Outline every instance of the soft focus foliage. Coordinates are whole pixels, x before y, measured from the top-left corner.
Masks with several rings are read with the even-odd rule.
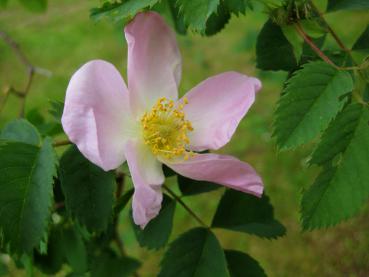
[[[78,276],[133,276],[267,276],[325,275],[330,276],[366,276],[368,269],[367,207],[363,215],[358,215],[369,199],[369,110],[369,84],[368,61],[369,49],[368,0],[333,0],[321,1],[299,0],[144,0],[97,1],[88,5],[66,0],[64,4],[43,0],[0,0],[1,41],[0,46],[1,73],[0,120],[0,253],[0,276],[20,273]],[[241,123],[234,142],[222,150],[250,160],[262,174],[268,195],[259,198],[223,188],[216,183],[191,180],[164,167],[166,186],[161,212],[142,230],[133,223],[130,205],[133,193],[130,172],[126,166],[106,172],[86,159],[74,145],[67,147],[60,120],[64,103],[53,99],[47,104],[46,96],[63,100],[66,86],[72,72],[89,59],[105,58],[121,69],[122,26],[128,24],[138,12],[150,10],[159,12],[180,36],[180,46],[188,73],[184,75],[181,92],[187,91],[202,79],[222,71],[235,69],[249,74],[254,69],[249,65],[256,64],[258,78],[263,81],[265,89],[260,94],[246,121]],[[39,68],[25,70],[13,61],[17,58],[2,31],[18,42],[28,59],[28,46],[32,49],[29,59],[37,65],[49,66],[55,74],[49,79],[43,77],[49,72]],[[16,120],[15,101],[23,101],[27,97],[25,115]],[[64,15],[48,26],[37,22],[47,22],[57,14]],[[31,94],[26,85],[27,78],[31,79]],[[243,41],[235,46],[234,42],[245,34]],[[94,22],[84,20],[89,12]],[[342,222],[354,216],[358,217],[347,223]]]

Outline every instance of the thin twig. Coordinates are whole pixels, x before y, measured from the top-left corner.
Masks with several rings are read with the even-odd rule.
[[[183,207],[196,221],[202,225],[207,228],[209,228],[209,226],[202,221],[191,209],[191,208],[187,206],[188,205],[184,203],[181,198],[172,191],[168,186],[164,185],[163,186],[163,187],[178,203],[183,206]]]
[[[8,34],[3,31],[0,30],[0,36],[3,40],[15,53],[22,64],[26,66],[29,71],[35,70],[34,69],[34,67],[29,60],[21,50],[19,46]]]
[[[72,142],[68,140],[63,140],[61,141],[55,141],[53,144],[54,147],[57,147],[64,146],[72,144]]]
[[[296,22],[295,25],[294,25],[298,33],[304,40],[312,49],[318,56],[328,64],[332,66],[338,70],[355,70],[360,69],[357,67],[342,67],[338,66],[327,56],[321,51],[319,47],[315,45],[315,44],[312,40],[303,29],[299,22]]]
[[[351,57],[351,50],[347,48],[338,36],[325,19],[323,13],[317,8],[315,4],[311,1],[311,5],[313,8],[318,14],[320,18],[327,28],[329,32],[342,50],[343,50],[349,54]]]
[[[50,72],[46,70],[39,68],[35,67],[29,60],[26,55],[22,52],[18,44],[5,32],[0,30],[0,38],[11,48],[18,58],[21,63],[26,67],[27,73],[27,82],[25,87],[23,91],[13,89],[8,91],[5,95],[4,99],[1,103],[0,108],[0,112],[1,112],[7,100],[10,93],[12,93],[20,98],[20,104],[19,117],[24,117],[25,110],[25,106],[26,98],[31,88],[35,72],[40,73],[50,76]]]
[[[8,87],[9,88],[5,88],[3,92],[3,94],[0,100],[0,115],[2,111],[5,106],[6,103],[10,94],[11,89]]]

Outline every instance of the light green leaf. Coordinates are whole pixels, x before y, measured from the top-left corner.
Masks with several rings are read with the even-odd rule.
[[[364,31],[360,36],[353,46],[352,49],[352,50],[361,51],[369,51],[369,24]]]
[[[316,137],[319,133],[325,129],[332,118],[342,109],[344,102],[341,97],[353,90],[353,83],[350,73],[343,71],[338,71],[326,63],[318,61],[305,64],[302,69],[297,71],[288,81],[283,93],[278,103],[275,114],[274,131],[273,136],[277,138],[277,143],[280,149],[286,149],[295,147],[308,142]]]
[[[24,143],[0,141],[0,230],[4,240],[4,244],[9,246],[12,252],[20,253],[25,252],[30,253],[32,249],[38,246],[47,228],[50,215],[50,210],[52,205],[53,179],[56,175],[56,165],[57,161],[50,139],[46,139],[41,147]]]
[[[180,9],[180,11],[183,15],[185,23],[193,30],[197,32],[204,33],[206,28],[206,24],[208,20],[213,13],[217,12],[218,5],[220,4],[220,0],[190,0],[192,1],[184,0],[178,0],[177,3]]]
[[[351,104],[342,111],[330,125],[323,135],[321,142],[314,153],[311,163],[321,164],[325,166],[313,185],[304,193],[301,204],[302,222],[303,229],[312,229],[331,226],[356,214],[369,197],[369,175],[368,171],[369,165],[369,113],[368,109],[360,104]]]
[[[305,19],[306,20],[301,20],[300,23],[303,29],[308,35],[309,36],[313,38],[319,38],[323,36],[327,33],[327,31],[318,21],[310,19],[309,20]]]
[[[257,41],[256,47],[257,65],[258,68],[264,70],[282,70],[289,71],[297,67],[297,63],[296,59],[294,55],[294,51],[293,47],[284,35],[282,31],[281,27],[274,23],[269,19],[264,25],[261,30],[258,36]]]
[[[126,20],[132,19],[136,14],[146,8],[150,8],[156,4],[160,0],[139,0],[141,1],[133,0],[127,0],[123,2],[115,2],[111,3],[106,1],[103,6],[99,8],[95,8],[91,9],[90,16],[93,20],[100,20],[105,17],[111,18],[115,21]]]
[[[226,25],[229,21],[231,17],[231,15],[227,9],[223,4],[219,4],[218,8],[216,13],[211,14],[206,23],[205,35],[210,36],[215,34],[221,31]]]
[[[281,28],[283,33],[285,37],[293,48],[294,56],[295,56],[295,60],[298,61],[300,60],[303,50],[303,46],[304,42],[303,38],[301,38],[296,31],[295,27],[292,25],[286,25]]]
[[[225,5],[231,13],[233,13],[237,15],[246,13],[247,8],[251,8],[251,4],[249,0],[225,0]]]
[[[223,196],[219,204],[211,226],[217,228],[222,228],[240,232],[243,232],[259,236],[265,238],[276,238],[284,235],[286,231],[283,225],[274,219],[274,214],[272,205],[269,202],[269,198],[264,194],[261,198],[233,190],[227,190]]]
[[[328,0],[328,5],[327,10],[330,11],[335,11],[343,9],[352,10],[362,10],[369,9],[369,1],[367,0]]]
[[[5,140],[7,140],[17,142],[21,142],[38,146],[41,142],[41,138],[40,135],[35,127],[26,120],[22,119],[17,119],[8,123],[2,130],[0,134],[0,139]]]
[[[45,12],[47,9],[47,0],[19,0],[19,1],[24,7],[33,12]]]
[[[173,224],[173,219],[175,210],[176,202],[169,197],[164,195],[162,206],[160,212],[157,217],[151,220],[143,230],[133,222],[132,216],[131,218],[131,222],[137,239],[141,247],[146,247],[149,249],[158,249],[166,245],[169,239],[172,230]]]
[[[174,276],[189,277],[199,276],[204,277],[225,277],[229,275],[224,253],[217,239],[211,231],[205,228],[195,228],[183,234],[178,238],[172,242],[161,263],[161,270],[158,276],[161,277],[172,277]]]
[[[225,253],[229,271],[231,277],[265,277],[267,276],[257,261],[245,253],[239,251],[231,250],[225,250]]]
[[[115,187],[115,181],[113,172],[106,172],[97,166],[88,161],[78,150],[75,146],[71,146],[63,155],[60,162],[60,178],[62,187],[66,200],[66,207],[68,211],[73,217],[77,218],[79,222],[85,225],[91,231],[104,231],[109,223],[112,212],[113,202],[114,198],[113,195]]]

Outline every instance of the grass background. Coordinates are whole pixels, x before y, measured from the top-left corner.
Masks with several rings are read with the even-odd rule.
[[[308,168],[306,162],[311,145],[297,151],[278,153],[271,135],[272,115],[286,74],[281,72],[262,72],[255,69],[255,49],[256,37],[266,19],[266,15],[260,12],[250,12],[245,16],[240,18],[234,17],[224,30],[218,35],[208,38],[193,34],[178,37],[180,47],[183,58],[183,76],[180,90],[182,94],[207,77],[229,70],[235,70],[260,78],[263,83],[263,90],[259,93],[255,104],[241,123],[231,143],[220,151],[232,154],[252,164],[264,178],[266,190],[275,208],[276,217],[287,227],[287,235],[279,240],[264,240],[244,234],[218,230],[214,230],[223,247],[247,252],[259,261],[269,276],[369,276],[369,225],[367,208],[357,217],[334,228],[310,232],[302,232],[299,223],[299,203],[302,190],[313,182],[317,172],[315,168]],[[52,77],[36,75],[27,103],[27,111],[37,109],[47,116],[48,104],[49,99],[63,100],[67,84],[73,72],[84,63],[92,59],[104,59],[114,63],[124,76],[126,75],[126,48],[122,27],[106,22],[96,24],[89,20],[88,11],[99,1],[50,0],[48,11],[44,14],[34,14],[25,10],[12,0],[7,10],[0,10],[0,29],[10,34],[20,45],[33,64],[51,71]],[[121,234],[128,253],[144,261],[140,276],[156,276],[163,251],[148,251],[139,247],[135,239],[126,214],[121,215]],[[327,15],[327,19],[349,48],[369,22],[369,14],[362,12],[337,12]],[[0,93],[8,86],[24,88],[26,80],[26,72],[13,53],[4,43],[0,40]],[[206,222],[210,222],[218,201],[222,194],[221,190],[208,194],[184,199]],[[196,226],[196,222],[177,205],[175,221],[172,239],[187,229]],[[4,111],[0,116],[0,126],[18,114],[18,99],[10,97]],[[25,272],[14,270],[11,276],[24,276]],[[323,7],[326,1],[315,1]],[[328,40],[326,45],[333,45],[333,40]]]

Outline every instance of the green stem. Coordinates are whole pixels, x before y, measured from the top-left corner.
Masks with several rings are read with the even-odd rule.
[[[199,224],[209,229],[209,226],[202,221],[195,213],[192,209],[185,204],[180,197],[173,192],[168,186],[164,185],[163,184],[163,188],[186,210]]]
[[[54,147],[57,147],[64,146],[72,144],[72,142],[68,140],[63,140],[61,141],[55,141],[53,144]]]
[[[22,94],[23,94],[23,97],[20,98],[20,104],[19,117],[22,118],[24,117],[25,109],[26,98],[30,90],[33,80],[34,74],[35,72],[33,67],[29,67],[28,80],[25,88]]]

